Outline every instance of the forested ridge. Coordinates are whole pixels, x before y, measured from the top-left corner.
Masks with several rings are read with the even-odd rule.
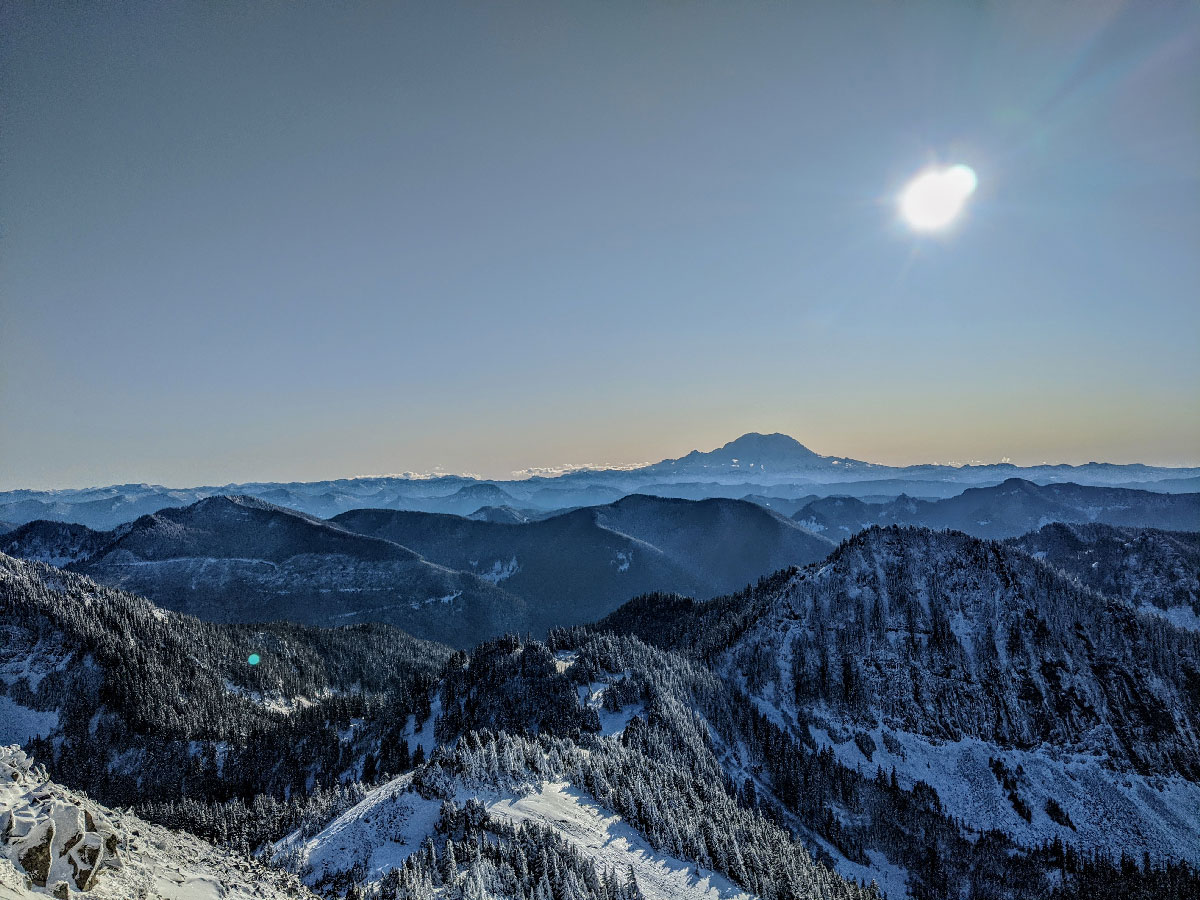
[[[354,799],[353,782],[364,776],[365,758],[387,738],[391,753],[373,756],[368,780],[380,777],[399,750],[410,716],[425,722],[449,648],[415,639],[395,629],[377,625],[321,629],[282,623],[259,625],[216,625],[158,609],[143,599],[42,564],[0,557],[0,620],[4,633],[3,668],[16,676],[0,682],[10,699],[32,709],[58,712],[54,734],[30,741],[28,748],[55,778],[84,789],[106,805],[133,806],[164,815],[174,824],[247,850],[311,813],[316,814]]]

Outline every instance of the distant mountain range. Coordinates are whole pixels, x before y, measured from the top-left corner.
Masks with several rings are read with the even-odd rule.
[[[768,572],[821,559],[838,543],[869,526],[901,524],[962,531],[978,537],[1015,539],[1054,523],[1158,529],[1171,532],[1200,531],[1200,494],[1174,494],[1070,484],[1040,485],[1011,478],[996,487],[970,488],[955,497],[932,501],[903,497],[877,504],[838,496],[809,501],[790,518],[757,502],[719,498],[694,501],[632,494],[612,503],[553,513],[486,505],[469,516],[389,509],[357,509],[325,520],[255,498],[217,495],[181,508],[168,508],[102,532],[74,523],[34,521],[0,536],[0,552],[61,566],[147,597],[168,608],[218,622],[291,621],[320,625],[384,621],[419,636],[463,647],[505,632],[535,633],[602,618],[633,595],[658,591],[707,598],[736,591]],[[1098,551],[1113,561],[1102,570],[1128,587],[1139,565],[1119,562],[1114,536]],[[1200,614],[1185,597],[1156,607],[1176,617]],[[499,499],[490,484],[461,487],[477,499]],[[1068,567],[1073,564],[1062,540],[1043,549]],[[1173,545],[1177,557],[1188,552],[1189,538],[1181,533]]]
[[[483,636],[529,627],[524,600],[477,576],[436,565],[395,543],[355,534],[321,520],[252,498],[215,496],[180,509],[166,509],[104,533],[77,528],[65,533],[56,523],[31,522],[0,539],[6,553],[42,561],[60,561],[102,583],[153,598],[164,607],[216,622],[263,622],[280,620],[329,625],[375,621],[399,625],[414,634],[435,639],[472,642]]]
[[[832,542],[771,511],[744,501],[719,499],[691,501],[631,495],[612,504],[579,509],[541,520],[518,524],[474,520],[460,517],[388,510],[356,510],[330,520],[345,529],[398,543],[443,566],[473,573],[525,598],[538,625],[573,624],[598,619],[628,597],[650,590],[676,590],[705,598],[737,590],[766,572],[823,558],[833,547]]]
[[[967,489],[955,497],[932,501],[903,496],[883,503],[870,503],[848,497],[829,497],[812,501],[793,514],[793,519],[808,529],[840,540],[872,525],[904,524],[958,530],[980,537],[1003,538],[1025,534],[1051,522],[1092,523],[1200,532],[1200,494],[1169,494],[1138,490],[1067,484],[1040,485],[1013,477],[993,487]]]
[[[1015,477],[1039,484],[1075,483],[1082,485],[1124,487],[1168,493],[1200,492],[1200,467],[1176,468],[1098,463],[1018,467],[1007,463],[957,466],[934,464],[896,467],[818,454],[787,435],[751,433],[709,452],[698,451],[638,468],[577,470],[560,475],[496,481],[453,475],[433,477],[378,477],[283,483],[261,482],[175,489],[144,483],[95,488],[47,491],[19,490],[0,492],[0,521],[16,525],[39,519],[72,522],[106,530],[167,507],[181,507],[220,493],[248,496],[324,518],[364,507],[469,515],[484,507],[508,507],[532,514],[608,503],[632,493],[687,499],[754,497],[773,506],[838,494],[877,502],[906,495],[926,499],[949,498],[972,486],[993,486]]]
[[[765,572],[822,559],[833,547],[832,542],[761,506],[738,500],[688,501],[632,496],[609,505],[582,509],[525,524],[506,524],[447,515],[389,510],[357,510],[326,521],[253,498],[216,496],[180,509],[167,509],[106,532],[46,521],[28,523],[0,538],[0,552],[68,567],[107,585],[145,595],[166,608],[218,622],[290,621],[321,625],[386,622],[416,635],[464,647],[507,631],[544,633],[548,627],[593,622],[639,592],[659,590],[709,597],[741,588]]]
[[[383,621],[422,637],[464,647],[505,632],[544,634],[547,628],[594,622],[636,594],[671,591],[703,599],[737,591],[770,571],[820,560],[837,544],[869,526],[900,524],[961,531],[978,537],[1015,539],[1054,523],[1158,529],[1167,532],[1200,531],[1200,494],[1174,494],[1071,484],[1039,485],[1011,478],[996,487],[969,488],[956,497],[930,501],[905,496],[877,504],[843,496],[810,500],[789,518],[759,502],[719,498],[692,501],[633,494],[611,503],[555,513],[486,505],[466,516],[392,509],[357,509],[325,520],[253,497],[216,495],[180,508],[168,508],[101,532],[75,523],[33,521],[0,536],[0,552],[70,568],[103,583],[147,596],[164,607],[218,622],[293,621],[320,626]],[[1122,560],[1111,535],[1103,547],[1105,583],[1077,573],[1100,588],[1118,578],[1128,589],[1147,559]],[[1200,611],[1186,596],[1154,607],[1187,625]],[[455,491],[477,500],[501,500],[492,485],[474,484]],[[1065,539],[1043,548],[1065,567],[1073,566]],[[1189,552],[1188,536],[1178,535],[1167,567]]]

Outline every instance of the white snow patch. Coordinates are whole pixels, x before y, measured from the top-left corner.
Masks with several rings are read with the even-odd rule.
[[[460,806],[473,797],[483,804],[490,817],[516,824],[527,822],[546,826],[574,845],[602,872],[626,873],[630,867],[648,900],[752,900],[749,895],[718,873],[655,851],[646,840],[617,814],[599,805],[587,794],[565,782],[544,783],[523,792],[457,789],[454,799]],[[412,774],[395,779],[378,788],[315,836],[303,839],[298,832],[273,845],[273,859],[294,871],[304,871],[308,883],[362,865],[368,882],[376,882],[407,859],[434,832],[442,800],[424,798],[411,789]]]
[[[244,698],[270,711],[282,714],[291,714],[299,710],[309,708],[321,700],[330,698],[334,696],[334,691],[327,689],[312,697],[306,696],[287,697],[279,693],[266,694],[246,689],[226,679],[224,685],[227,692]]]
[[[589,685],[578,687],[581,703],[596,710],[600,721],[601,728],[600,735],[605,737],[622,733],[632,719],[644,712],[644,706],[640,704],[629,704],[616,712],[607,710],[603,707],[605,691],[609,688],[608,682],[594,682]],[[614,680],[628,676],[628,672],[614,676]]]
[[[1038,846],[1055,838],[1091,849],[1123,848],[1136,857],[1147,851],[1155,859],[1184,859],[1194,864],[1200,861],[1200,786],[1177,776],[1147,776],[1112,770],[1100,757],[1041,748],[1029,751],[1002,748],[974,738],[938,743],[908,732],[889,731],[901,748],[895,755],[886,750],[880,727],[870,732],[877,748],[869,762],[853,740],[835,743],[825,729],[809,728],[818,745],[831,747],[840,761],[871,776],[880,765],[886,773],[895,767],[901,786],[909,787],[920,779],[934,787],[946,813],[971,823],[976,830],[1001,830],[1025,846]],[[989,764],[989,758],[1001,759],[1010,771],[1023,770],[1018,779],[1018,794],[1033,811],[1030,823],[1019,816]],[[1046,803],[1053,798],[1067,813],[1075,829],[1055,823],[1046,813]]]
[[[534,822],[551,826],[564,838],[576,846],[602,871],[609,870],[624,873],[632,866],[638,883],[648,900],[702,900],[750,900],[750,895],[718,873],[655,851],[642,835],[626,824],[620,816],[599,805],[586,794],[564,782],[544,783],[536,790],[524,795],[483,801],[490,815],[509,819],[515,823]]]
[[[455,591],[453,593],[439,597],[428,598],[424,601],[415,601],[410,604],[412,609],[419,609],[423,606],[431,605],[436,603],[449,604],[462,595],[462,591]]]
[[[437,744],[434,734],[434,725],[441,714],[442,705],[440,695],[431,702],[431,717],[422,723],[420,732],[416,731],[417,724],[415,715],[410,715],[406,726],[405,737],[413,745],[411,749],[415,752],[417,746],[421,746],[428,757],[435,748]]]
[[[19,705],[9,697],[0,695],[0,746],[12,744],[24,744],[34,737],[46,738],[57,728],[59,722],[57,711],[38,711]]]
[[[23,679],[27,680],[30,690],[36,691],[42,679],[52,672],[64,670],[73,657],[70,652],[52,652],[42,642],[33,647],[21,646],[18,634],[7,638],[12,642],[0,658],[0,679],[10,686]]]
[[[432,834],[440,812],[440,801],[425,799],[410,789],[412,777],[411,772],[372,790],[362,801],[341,815],[317,835],[303,841],[293,834],[276,843],[272,857],[293,869],[306,866],[306,880],[311,883],[326,875],[343,872],[357,864],[364,865],[367,882],[377,881],[394,868],[398,868]]]
[[[494,561],[490,569],[486,571],[476,573],[481,579],[497,584],[511,577],[521,570],[518,560],[514,555],[506,564],[499,560]]]
[[[1191,607],[1183,606],[1176,606],[1163,609],[1148,603],[1144,603],[1137,609],[1141,613],[1164,618],[1176,627],[1192,631],[1200,631],[1200,618]]]
[[[866,866],[850,861],[835,851],[836,871],[844,877],[869,884],[874,880],[882,893],[892,900],[899,900],[908,896],[908,872],[900,866],[891,863],[883,853],[875,849],[870,849],[865,852],[871,864]]]
[[[215,848],[194,836],[150,824],[129,813],[109,809],[46,779],[45,771],[32,765],[26,755],[14,747],[0,748],[0,805],[11,821],[0,844],[0,900],[45,900],[51,891],[31,887],[19,863],[22,849],[31,846],[50,831],[54,856],[48,886],[66,880],[71,895],[103,900],[126,900],[151,897],[166,900],[277,900],[315,897],[293,877]],[[102,865],[92,888],[80,894],[75,890],[73,861],[83,858],[67,846],[100,848]]]

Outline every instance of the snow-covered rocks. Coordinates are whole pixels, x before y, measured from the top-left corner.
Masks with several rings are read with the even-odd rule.
[[[120,867],[117,832],[106,815],[79,796],[47,780],[44,770],[34,766],[26,755],[16,747],[0,748],[0,853],[21,868],[34,886],[49,888],[56,896],[67,896],[69,890],[91,890],[104,868]]]
[[[151,825],[131,814],[113,811],[54,782],[18,746],[0,747],[0,900],[31,900],[48,896],[67,898],[82,893],[96,900],[130,900],[134,898],[163,898],[167,900],[277,900],[314,897],[296,878],[220,850],[191,835]]]

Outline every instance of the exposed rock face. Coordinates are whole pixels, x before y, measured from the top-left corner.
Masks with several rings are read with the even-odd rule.
[[[0,749],[0,854],[21,867],[36,887],[49,887],[54,894],[66,896],[68,889],[91,890],[103,868],[120,867],[117,831],[106,815],[91,806],[85,799],[48,780],[44,770],[32,764],[24,752],[14,746]]]
[[[16,746],[0,747],[0,897],[4,900],[35,900],[49,896],[63,899],[84,895],[92,900],[128,900],[146,898],[253,900],[317,900],[294,876],[270,869],[249,859],[212,846],[190,834],[152,825],[125,811],[104,806],[47,778],[47,773]]]

